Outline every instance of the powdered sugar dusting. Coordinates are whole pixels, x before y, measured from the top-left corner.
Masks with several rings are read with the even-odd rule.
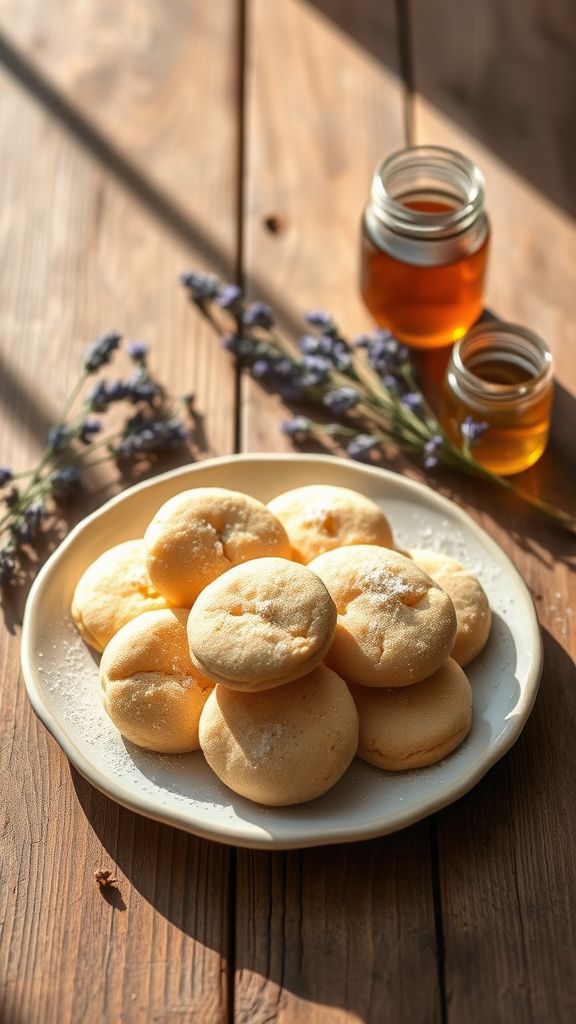
[[[101,704],[98,671],[99,657],[85,645],[70,618],[66,617],[63,622],[50,624],[38,652],[38,672],[41,676],[44,690],[54,717],[61,721],[68,736],[78,748],[96,767],[115,778],[122,785],[162,806],[169,804],[193,805],[204,809],[218,807],[220,812],[233,819],[232,794],[212,774],[200,752],[183,755],[164,755],[145,750],[125,741],[109,719]]]
[[[269,724],[264,725],[253,725],[248,732],[246,739],[246,752],[250,759],[258,763],[262,762],[273,750],[277,740],[284,732],[284,726],[279,723]]]
[[[383,568],[373,568],[362,573],[358,579],[358,584],[364,591],[376,593],[378,596],[382,596],[390,598],[400,598],[414,593],[414,588],[405,582],[400,575]]]
[[[527,641],[527,625],[531,610],[523,590],[482,537],[438,506],[424,491],[419,495],[399,478],[365,478],[357,467],[293,461],[281,464],[281,484],[270,479],[269,465],[231,460],[225,464],[195,467],[172,481],[173,493],[187,485],[229,486],[243,491],[249,472],[257,496],[266,500],[281,489],[328,481],[363,490],[379,504],[392,526],[398,548],[427,548],[450,555],[472,570],[483,584],[495,615],[489,645],[467,670],[474,692],[474,719],[471,733],[457,752],[431,768],[396,774],[385,773],[358,760],[330,792],[309,804],[284,808],[262,808],[233,794],[214,777],[200,752],[179,756],[158,755],[127,744],[108,719],[100,704],[97,658],[84,645],[67,616],[72,584],[88,549],[99,550],[121,536],[127,508],[132,510],[129,518],[143,528],[161,504],[156,486],[127,498],[127,503],[96,518],[67,550],[60,551],[36,595],[35,615],[29,618],[27,682],[44,719],[57,734],[78,767],[110,796],[138,807],[161,819],[186,823],[191,829],[252,845],[307,845],[331,838],[358,838],[376,830],[386,832],[414,820],[433,800],[450,801],[455,790],[471,784],[501,754],[525,720],[534,690],[534,665],[539,650]],[[265,730],[254,737],[254,756],[264,760],[283,737]],[[569,623],[570,612],[554,595],[552,613]],[[163,501],[170,496],[167,481],[159,484]]]

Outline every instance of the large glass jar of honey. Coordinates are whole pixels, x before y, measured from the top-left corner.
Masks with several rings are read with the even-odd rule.
[[[484,205],[485,193],[483,175],[474,163],[460,153],[442,147],[414,146],[394,153],[377,168],[362,222],[361,289],[366,306],[378,324],[387,328],[407,345],[418,348],[435,348],[450,344],[462,337],[482,313],[484,284],[489,242],[489,225]]]
[[[472,453],[475,459],[488,469],[504,476],[515,474],[533,465],[542,454],[548,441],[553,391],[553,362],[549,348],[538,335],[522,326],[498,321],[490,321],[477,325],[452,350],[443,387],[441,414],[442,425],[453,442],[461,448],[473,442]]]

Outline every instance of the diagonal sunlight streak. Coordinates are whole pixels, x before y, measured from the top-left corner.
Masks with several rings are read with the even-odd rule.
[[[238,260],[234,254],[230,257],[226,256],[219,245],[198,225],[190,214],[179,202],[160,187],[128,156],[68,97],[0,31],[0,62],[19,84],[55,118],[105,169],[111,173],[124,188],[159,221],[193,249],[195,258],[204,261],[204,266],[199,268],[213,271],[226,280],[234,280],[238,272]],[[250,276],[251,291],[259,298],[273,305],[278,316],[292,333],[300,334],[304,326],[299,316],[275,292],[272,296],[267,286],[257,277]]]
[[[34,440],[45,436],[56,415],[56,409],[46,402],[36,385],[32,391],[14,371],[6,361],[4,354],[0,350],[0,404],[5,405],[19,421],[22,429]]]

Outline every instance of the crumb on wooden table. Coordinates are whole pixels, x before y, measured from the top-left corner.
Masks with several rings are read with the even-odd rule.
[[[116,877],[112,877],[112,872],[109,870],[97,869],[94,873],[95,880],[98,885],[103,888],[116,884],[118,880]]]

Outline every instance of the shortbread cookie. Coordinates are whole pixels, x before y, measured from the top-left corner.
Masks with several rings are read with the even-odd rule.
[[[402,771],[434,764],[456,749],[469,733],[472,719],[472,691],[465,673],[450,657],[433,675],[417,684],[399,689],[377,689],[355,686],[350,688],[359,713],[360,731],[358,754],[364,760],[386,771]]]
[[[488,639],[491,626],[491,611],[487,597],[480,583],[473,573],[451,557],[428,550],[415,549],[409,553],[418,566],[428,573],[451,598],[455,609],[457,621],[457,631],[451,657],[462,667],[472,661],[484,647]]]
[[[294,559],[305,564],[324,552],[346,545],[373,544],[385,547],[393,547],[392,533],[388,521],[377,504],[358,492],[346,488],[329,485],[308,485],[281,494],[268,503],[268,507],[281,522],[285,528],[292,546]]]
[[[418,682],[433,673],[450,654],[456,631],[456,616],[451,600],[424,571],[411,560],[396,552],[381,547],[361,545],[337,549],[318,557],[309,566],[325,583],[337,607],[338,619],[334,640],[325,660],[350,683],[374,687],[402,687]]]
[[[200,724],[200,744],[208,763],[220,780],[236,793],[263,805],[278,806],[301,803],[318,797],[332,787],[345,771],[356,753],[358,738],[358,717],[354,702],[344,681],[324,666],[319,666],[309,674],[284,686],[256,694],[242,693],[217,685],[203,709]]]
[[[115,726],[127,739],[141,747],[162,753],[180,753],[199,749],[198,729],[200,713],[214,685],[191,663],[186,632],[187,609],[170,609],[165,611],[146,612],[123,627],[113,638],[105,650],[100,667],[100,680],[103,705]]]
[[[167,501],[154,516],[145,533],[148,571],[154,584],[171,604],[189,608],[203,588],[233,565],[265,556],[291,557],[291,547],[283,526],[264,504],[249,495],[220,488],[197,488],[182,492]]]
[[[188,634],[192,658],[200,670],[216,682],[245,691],[256,691],[278,686],[309,672],[322,660],[332,641],[336,623],[336,609],[325,586],[319,578],[306,567],[280,558],[261,558],[233,568],[209,585],[197,599],[188,619]]]
[[[167,608],[167,602],[154,587],[147,572],[144,540],[138,539],[124,542],[104,552],[87,568],[76,585],[71,606],[72,617],[85,642],[101,653],[110,640],[121,627],[143,612]]]

